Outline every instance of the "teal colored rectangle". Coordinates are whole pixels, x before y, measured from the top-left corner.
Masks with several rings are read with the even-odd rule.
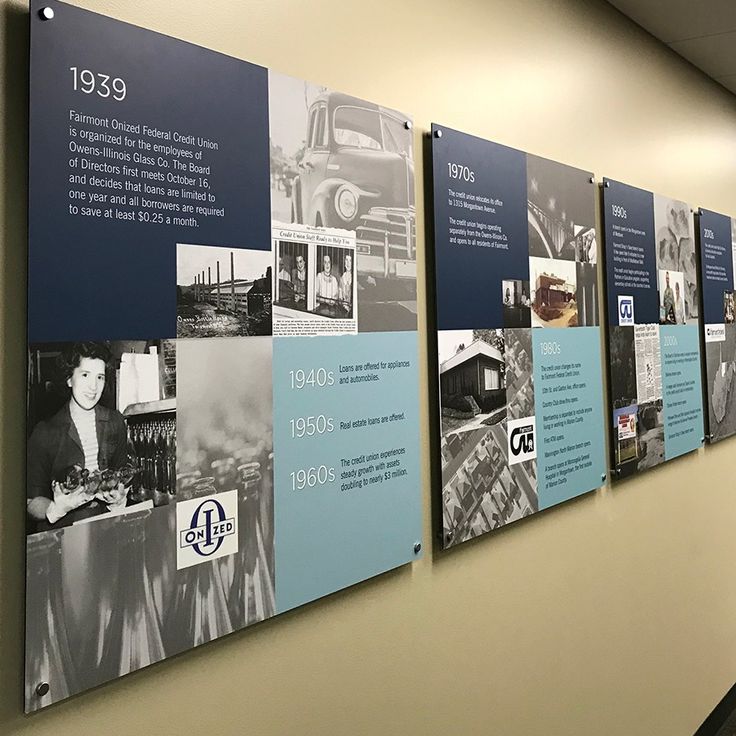
[[[698,325],[661,325],[660,332],[662,386],[665,441],[665,459],[668,460],[700,447],[704,439],[700,350]]]
[[[421,540],[422,516],[420,486],[417,369],[417,335],[413,331],[336,336],[274,338],[273,366],[274,420],[274,483],[276,608],[280,613],[418,558],[413,545]],[[300,427],[291,420],[322,417],[313,423],[323,429],[330,418],[334,429],[299,438]],[[303,479],[298,471],[321,467],[334,469],[334,479],[321,484],[325,471],[308,474],[305,489],[297,490]],[[381,453],[397,452],[382,458]]]
[[[605,437],[600,354],[600,327],[576,327],[572,328],[537,328],[532,330],[533,354],[533,368],[535,388],[539,509],[545,509],[601,486],[605,475]]]

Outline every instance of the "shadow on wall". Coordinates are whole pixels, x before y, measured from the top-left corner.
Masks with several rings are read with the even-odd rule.
[[[4,5],[1,11],[0,26],[2,54],[0,80],[4,108],[1,115],[0,162],[2,181],[0,204],[0,228],[2,232],[2,250],[0,254],[0,343],[4,346],[0,355],[0,411],[2,418],[0,435],[0,582],[0,733],[9,734],[22,727],[23,697],[22,687],[24,627],[23,597],[25,561],[24,526],[25,411],[26,319],[28,123],[28,42],[29,24],[28,11],[19,5]]]

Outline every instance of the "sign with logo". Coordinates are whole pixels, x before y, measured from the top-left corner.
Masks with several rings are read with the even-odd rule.
[[[536,458],[535,423],[535,416],[513,420],[509,420],[507,424],[508,438],[508,447],[509,465],[516,464],[528,460]]]
[[[636,437],[637,428],[636,421],[637,418],[636,411],[628,414],[620,414],[618,417],[618,439],[621,440],[631,439]]]
[[[177,569],[185,568],[233,554],[238,551],[238,492],[234,490],[212,495],[178,502],[176,506],[177,526]]]
[[[705,343],[718,342],[723,342],[726,338],[726,324],[706,324],[704,328],[705,336]]]
[[[632,296],[618,295],[618,322],[619,326],[632,326],[635,324],[634,317],[634,301]]]

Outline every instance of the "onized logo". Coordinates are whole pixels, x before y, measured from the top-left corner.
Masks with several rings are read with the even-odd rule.
[[[194,511],[189,528],[180,531],[180,548],[191,547],[199,556],[208,557],[214,555],[221,547],[226,537],[235,533],[235,518],[228,518],[223,505],[214,498],[210,497],[198,505]]]

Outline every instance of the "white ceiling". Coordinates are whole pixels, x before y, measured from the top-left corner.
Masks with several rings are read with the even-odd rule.
[[[736,93],[736,0],[608,0],[611,4],[682,56],[732,92]]]

